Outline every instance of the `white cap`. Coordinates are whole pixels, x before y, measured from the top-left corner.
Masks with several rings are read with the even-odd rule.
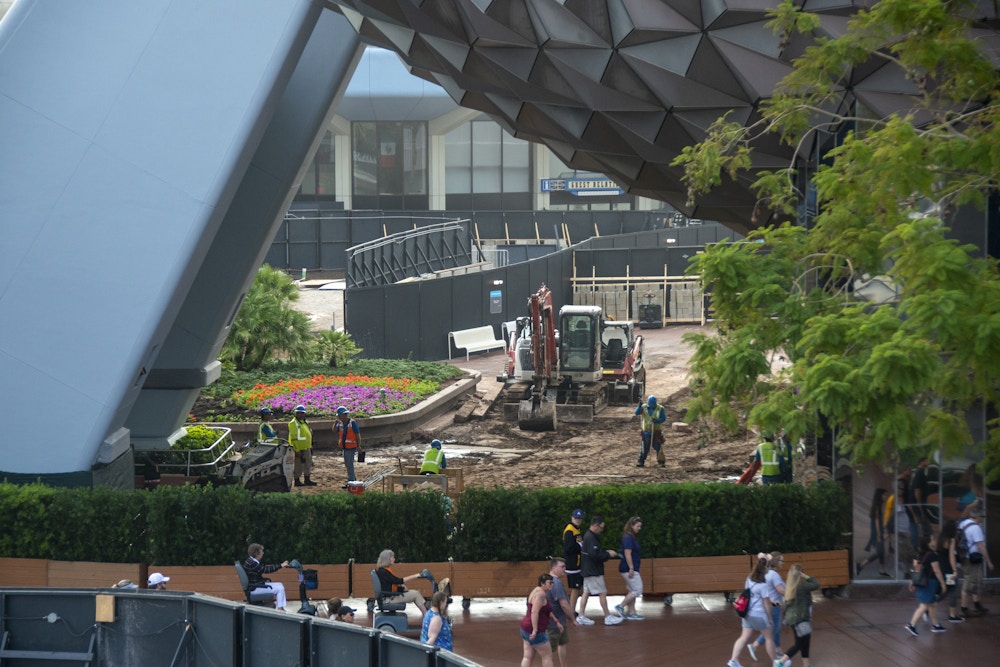
[[[148,578],[148,586],[155,586],[169,581],[171,578],[164,576],[162,573],[157,572],[151,573]]]

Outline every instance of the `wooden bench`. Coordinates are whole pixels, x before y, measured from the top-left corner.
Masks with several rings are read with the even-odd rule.
[[[448,478],[448,488],[451,493],[461,493],[464,489],[463,469],[448,467],[439,472]],[[402,474],[409,475],[420,475],[420,466],[405,466]]]
[[[449,342],[449,359],[452,359],[452,342],[457,349],[465,348],[468,362],[470,352],[485,351],[496,349],[501,349],[505,347],[505,343],[497,338],[491,325],[486,325],[481,327],[449,332],[448,336]]]

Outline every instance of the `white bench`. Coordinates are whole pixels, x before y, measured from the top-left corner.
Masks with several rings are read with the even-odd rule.
[[[470,352],[487,351],[494,349],[501,349],[506,346],[504,342],[495,338],[495,334],[491,324],[479,327],[451,332],[448,333],[449,344],[449,359],[452,359],[451,346],[453,341],[456,348],[465,348],[468,362]]]

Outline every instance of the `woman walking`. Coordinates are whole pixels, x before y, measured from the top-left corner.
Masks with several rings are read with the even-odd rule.
[[[645,617],[637,613],[635,606],[636,600],[643,595],[643,582],[639,572],[640,564],[640,549],[637,535],[642,527],[642,518],[633,515],[624,525],[621,547],[622,558],[619,562],[619,572],[624,579],[627,594],[621,604],[615,606],[616,613],[622,618],[629,620],[644,620]]]
[[[931,631],[935,633],[943,633],[947,629],[938,623],[935,601],[938,591],[946,590],[946,583],[941,568],[937,551],[937,538],[933,535],[925,535],[920,538],[918,556],[914,561],[910,584],[910,592],[915,591],[917,600],[919,604],[910,621],[905,627],[912,636],[919,636],[916,625],[920,618],[926,611],[932,624]]]
[[[527,611],[520,623],[520,634],[523,641],[523,655],[520,667],[531,667],[535,653],[541,655],[542,667],[552,667],[553,663],[552,651],[547,632],[548,625],[551,621],[563,632],[563,627],[558,620],[552,613],[552,608],[545,594],[553,587],[553,576],[547,573],[539,576],[538,585],[532,590],[527,599]]]
[[[453,650],[452,631],[450,620],[447,615],[448,595],[441,590],[433,594],[430,600],[429,608],[424,616],[420,637],[421,642],[442,648],[451,651]]]
[[[795,642],[787,652],[782,662],[782,667],[789,667],[792,663],[792,657],[800,652],[804,667],[810,667],[810,643],[812,631],[812,592],[820,588],[820,584],[816,580],[802,572],[802,564],[795,564],[789,569],[788,579],[785,589],[785,623],[792,628]]]
[[[860,574],[866,566],[877,560],[879,564],[879,574],[883,576],[891,576],[885,569],[885,548],[886,534],[884,522],[884,498],[887,491],[883,488],[876,488],[870,509],[870,536],[864,551],[871,552],[863,561],[856,562],[856,576]]]
[[[766,650],[773,665],[775,660],[775,648],[771,632],[766,632],[770,627],[770,600],[767,595],[766,573],[771,554],[758,553],[756,564],[745,582],[745,586],[750,592],[750,601],[746,616],[741,619],[742,632],[733,645],[731,657],[726,667],[742,667],[738,660],[738,656],[756,632],[764,632]]]
[[[771,603],[770,613],[772,638],[775,646],[775,656],[781,656],[781,606],[783,602],[786,590],[785,584],[779,572],[784,562],[783,554],[777,551],[771,552],[765,579],[767,586],[766,594],[769,598]],[[765,644],[764,632],[757,639],[747,644],[747,648],[753,660],[757,661],[756,648]]]
[[[958,611],[958,597],[959,589],[957,584],[958,568],[956,550],[958,527],[956,520],[949,520],[945,524],[940,533],[937,550],[940,567],[945,580],[946,588],[941,597],[949,602],[949,622],[956,623],[964,622],[964,618]]]

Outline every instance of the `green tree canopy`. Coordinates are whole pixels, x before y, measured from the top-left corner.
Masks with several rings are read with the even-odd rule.
[[[265,264],[260,269],[245,297],[220,354],[222,362],[232,363],[237,370],[252,370],[271,360],[284,359],[292,361],[304,361],[310,359],[312,352],[312,338],[308,318],[305,314],[294,309],[292,303],[298,299],[298,287],[286,274]]]
[[[815,191],[816,217],[801,227],[787,223],[752,232],[742,244],[721,243],[695,258],[692,269],[711,293],[718,327],[714,336],[693,335],[696,348],[692,371],[693,412],[713,414],[732,426],[740,412],[748,412],[750,423],[769,428],[783,427],[794,436],[828,423],[836,426],[839,447],[856,463],[897,461],[940,448],[947,455],[960,455],[971,443],[985,444],[987,472],[995,479],[1000,473],[1000,420],[988,420],[986,436],[974,435],[966,423],[967,410],[996,405],[1000,366],[1000,289],[996,261],[981,248],[956,242],[951,228],[958,215],[983,208],[996,191],[1000,162],[1000,104],[994,31],[976,31],[971,3],[940,0],[882,0],[852,16],[840,36],[815,38],[772,97],[760,105],[760,121],[749,126],[720,119],[702,144],[686,149],[675,163],[685,168],[691,198],[750,170],[756,144],[777,138],[797,153],[789,167],[756,173],[755,187],[763,206],[791,220],[804,199],[803,180]],[[903,73],[915,90],[907,110],[879,118],[849,95],[853,72],[882,65]],[[786,0],[774,12],[773,26],[781,35],[814,34],[820,19]],[[794,168],[805,163],[798,154],[823,129],[841,136],[807,179]]]

